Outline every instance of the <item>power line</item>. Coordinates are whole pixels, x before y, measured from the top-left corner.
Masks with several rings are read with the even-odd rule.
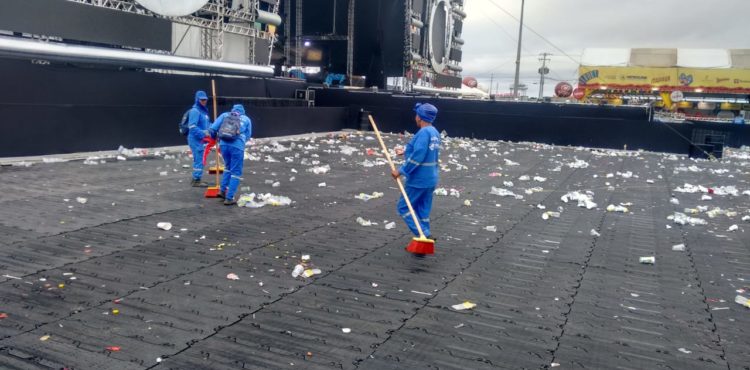
[[[503,26],[485,13],[482,13],[482,15],[494,24],[510,39],[515,43],[517,40],[516,38],[512,36],[509,32],[507,32]]]
[[[569,55],[563,50],[547,39],[529,26],[523,23],[523,27],[526,28],[558,51],[570,59],[577,64],[579,64],[579,62]],[[518,22],[520,22],[520,20],[508,11],[499,5],[493,0],[489,0],[490,3]]]

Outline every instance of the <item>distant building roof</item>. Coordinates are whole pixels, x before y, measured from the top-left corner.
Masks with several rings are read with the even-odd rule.
[[[581,60],[581,66],[633,67],[674,67],[697,68],[724,69],[734,68],[741,69],[750,69],[750,49],[687,49],[665,48],[590,48],[584,50]]]

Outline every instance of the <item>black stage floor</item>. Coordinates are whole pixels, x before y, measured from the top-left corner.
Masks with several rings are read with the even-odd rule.
[[[662,154],[599,152],[583,149],[453,139],[445,143],[441,159],[450,171],[442,173],[442,186],[459,190],[460,196],[436,196],[432,216],[434,233],[439,236],[437,255],[420,260],[406,254],[407,232],[395,211],[396,190],[384,166],[365,167],[362,162],[376,160],[364,151],[377,143],[354,134],[345,141],[323,138],[283,142],[283,147],[260,144],[251,149],[242,187],[292,198],[292,206],[252,208],[226,207],[188,186],[187,156],[137,158],[94,165],[72,162],[1,168],[0,315],[0,369],[269,369],[273,368],[410,369],[560,368],[615,369],[748,369],[750,362],[750,310],[734,302],[736,296],[750,297],[750,239],[746,222],[749,158],[700,163]],[[677,225],[666,217],[698,205],[739,212],[735,215],[696,213],[707,225]],[[712,194],[712,200],[700,200],[704,193],[674,193],[684,183],[709,187],[735,185],[738,196]],[[290,276],[301,254],[309,254],[322,273],[306,280]],[[560,197],[573,190],[594,192],[595,209],[579,208],[575,202],[563,203]],[[492,186],[509,189],[524,199],[489,194]],[[315,160],[332,168],[325,175],[308,172]],[[606,212],[607,206],[631,203],[628,213]],[[383,191],[386,197],[364,201],[354,195]],[[469,300],[478,306],[458,312],[450,306]],[[543,213],[563,207],[560,217],[542,218]],[[174,224],[170,232],[155,227],[160,221]],[[355,221],[359,216],[378,224],[364,227]],[[656,256],[654,265],[638,263],[644,256]],[[575,159],[589,163],[587,168],[570,168]],[[686,246],[685,252],[671,250],[680,243]],[[390,143],[406,140],[389,135]],[[397,226],[386,231],[385,220]],[[673,193],[681,204],[669,203]],[[233,272],[240,280],[226,279]]]

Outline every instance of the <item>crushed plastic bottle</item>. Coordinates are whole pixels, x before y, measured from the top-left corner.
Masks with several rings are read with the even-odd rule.
[[[539,187],[534,187],[524,190],[525,193],[529,195],[536,193],[543,192],[544,190],[543,188]]]
[[[129,149],[124,147],[125,146],[120,145],[118,149],[118,153],[123,156],[128,157],[142,157],[148,155],[149,152],[148,149],[138,148]]]
[[[567,203],[570,201],[577,201],[579,207],[584,207],[588,209],[592,209],[597,207],[597,203],[593,202],[593,197],[594,193],[590,191],[583,193],[578,191],[574,191],[566,194],[561,197],[561,201]]]
[[[566,163],[566,167],[567,166],[571,168],[582,169],[589,167],[589,163],[585,161],[578,159],[574,157],[574,161],[572,162]]]
[[[626,213],[628,212],[628,208],[620,205],[616,206],[611,204],[608,206],[607,207],[607,211],[610,212],[617,212]]]
[[[542,219],[547,220],[551,218],[559,218],[561,214],[558,212],[547,211],[542,214]]]
[[[493,232],[497,232],[497,227],[494,225],[490,225],[492,226],[486,226],[485,229],[487,231]]]
[[[441,187],[434,190],[433,194],[439,196],[447,196],[448,194],[448,190],[442,187]]]
[[[355,153],[359,151],[359,149],[358,148],[346,145],[343,145],[339,147],[340,151],[340,153],[350,156]]]
[[[370,220],[366,220],[361,217],[358,217],[356,220],[356,222],[362,226],[372,226],[373,224]]]
[[[465,301],[465,302],[458,304],[453,305],[451,306],[454,310],[459,311],[476,308],[474,307],[478,306],[476,304],[469,301]]]
[[[330,171],[331,168],[330,165],[324,165],[322,166],[318,166],[310,168],[306,171],[316,174],[325,174]]]
[[[259,194],[251,193],[249,194],[244,194],[239,197],[237,203],[239,207],[255,208],[259,208],[267,205],[276,206],[286,206],[290,205],[293,201],[289,198],[284,196],[269,194],[271,193]]]
[[[384,196],[384,193],[380,192],[373,192],[372,194],[360,193],[361,194],[355,196],[355,199],[359,199],[364,201],[368,201],[372,199],[375,199],[380,198]]]
[[[686,248],[684,244],[679,244],[672,246],[672,248],[673,251],[678,251],[682,252],[685,251],[685,247]]]
[[[42,159],[43,163],[61,163],[68,162],[68,160],[66,159],[61,158],[57,157],[43,157]]]
[[[704,219],[689,217],[683,213],[675,212],[674,214],[667,217],[668,220],[673,220],[677,224],[684,225],[688,224],[692,226],[701,225],[706,225],[707,223]]]
[[[248,194],[244,194],[240,196],[237,202],[238,206],[240,207],[255,208],[259,208],[264,206],[265,204],[262,202],[256,202],[255,199],[255,193],[252,193]]]
[[[266,205],[277,206],[287,206],[291,204],[291,199],[287,197],[278,195],[274,195],[269,193],[264,193],[266,194],[261,194],[257,195],[257,199],[263,201]]]
[[[518,195],[514,193],[513,192],[503,188],[497,188],[493,186],[491,190],[490,194],[499,196],[504,197],[513,197],[517,199],[523,199],[523,195]]]

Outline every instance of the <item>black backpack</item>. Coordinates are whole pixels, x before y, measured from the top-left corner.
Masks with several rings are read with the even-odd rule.
[[[229,115],[225,116],[220,127],[218,131],[218,137],[224,140],[231,141],[236,139],[240,135],[241,123],[241,118],[238,114],[230,113]]]
[[[183,115],[181,120],[179,124],[179,131],[181,135],[186,136],[188,135],[189,131],[188,123],[189,117],[190,111],[191,113],[192,108],[189,108]]]

